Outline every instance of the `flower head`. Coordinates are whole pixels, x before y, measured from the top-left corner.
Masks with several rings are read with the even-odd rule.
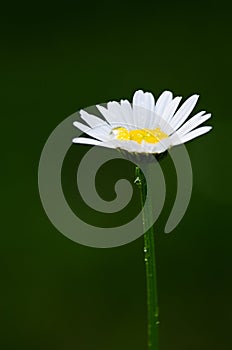
[[[159,154],[176,145],[182,144],[211,130],[212,126],[197,127],[211,117],[211,114],[205,114],[205,111],[199,112],[186,122],[187,119],[197,103],[199,95],[192,95],[178,108],[182,97],[174,97],[170,91],[165,91],[161,94],[156,103],[154,97],[151,93],[139,90],[134,93],[132,104],[127,100],[108,102],[106,107],[99,105],[96,106],[104,118],[104,120],[83,110],[80,111],[80,115],[85,124],[75,121],[74,126],[93,138],[86,138],[80,137],[72,139],[74,143],[96,145],[111,148],[117,148],[134,153]]]

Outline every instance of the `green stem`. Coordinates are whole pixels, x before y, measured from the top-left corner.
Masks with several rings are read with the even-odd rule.
[[[144,256],[146,271],[147,295],[147,305],[148,327],[148,350],[158,350],[158,340],[159,318],[158,302],[157,287],[155,254],[155,250],[154,231],[152,223],[152,214],[151,216],[152,207],[151,202],[147,209],[144,210],[143,217],[143,225],[146,227],[150,227],[148,231],[144,235]],[[136,167],[136,182],[140,188],[141,198],[141,202],[142,208],[146,200],[147,186],[145,178],[142,172],[139,167]]]

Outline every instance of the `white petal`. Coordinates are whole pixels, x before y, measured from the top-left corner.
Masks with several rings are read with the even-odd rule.
[[[211,114],[207,114],[203,116],[201,115],[206,112],[204,111],[201,112],[197,114],[189,120],[179,129],[178,129],[177,133],[182,136],[189,132],[207,120],[211,117]]]
[[[98,105],[96,106],[101,113],[109,124],[110,124],[116,120],[117,120],[116,116],[112,115],[108,110],[108,109],[100,105]]]
[[[142,151],[141,144],[137,143],[136,141],[130,140],[120,140],[114,139],[116,140],[112,140],[112,144],[114,145],[114,149],[115,148],[123,149],[129,152],[134,152],[141,153]]]
[[[122,107],[120,104],[120,103],[114,101],[112,102],[108,102],[107,105],[107,109],[109,113],[111,120],[111,125],[120,126],[120,125],[124,125],[128,122],[128,118],[126,116],[126,120],[125,118]]]
[[[187,121],[181,128],[176,131],[170,124],[170,121],[168,126],[166,125],[165,124],[166,130],[164,128],[163,131],[169,135],[175,132],[176,132],[178,136],[179,134],[179,130],[183,130],[181,129],[185,127],[184,126],[190,121]],[[202,111],[198,113],[193,117],[194,119],[195,117],[198,121],[198,117],[199,119],[205,112],[206,111]],[[192,118],[191,119],[189,120],[192,120]]]
[[[139,91],[136,91],[133,97],[133,107],[135,106],[139,106],[149,110],[153,111],[155,102],[154,100],[154,96],[151,93],[147,92],[145,93],[141,90],[137,90]]]
[[[89,126],[93,128],[96,127],[101,126],[99,125],[109,126],[109,130],[110,128],[110,127],[106,122],[99,118],[95,116],[90,114],[83,110],[80,110],[80,115],[83,120],[88,124],[89,124]]]
[[[175,97],[166,107],[160,119],[159,125],[162,131],[163,131],[168,134],[170,133],[172,129],[169,124],[171,119],[176,111],[177,108],[182,98],[183,97]]]
[[[124,112],[125,108],[123,109],[119,103],[114,101],[115,102],[110,102],[107,104],[107,108],[104,107],[99,105],[96,106],[101,113],[109,124],[112,126],[117,127],[121,127],[119,126],[125,125],[126,121],[125,118],[125,114]],[[129,120],[129,115],[128,118]]]
[[[135,126],[140,129],[145,128],[151,128],[153,124],[154,120],[154,112],[153,114],[155,102],[152,94],[148,92],[145,93],[141,90],[137,90],[139,91],[136,91],[133,97],[133,118]]]
[[[84,144],[95,145],[99,145],[103,143],[100,141],[89,138],[85,138],[77,137],[79,138],[75,138],[71,141],[74,143]]]
[[[90,129],[91,128],[79,122],[75,121],[74,123],[73,121],[73,125],[85,133],[89,131]]]
[[[170,147],[171,143],[171,142],[170,138],[165,138],[167,139],[164,139],[157,143],[153,145],[153,148],[151,149],[152,153],[160,153],[164,152]]]
[[[132,101],[133,106],[136,105],[140,106],[141,104],[141,102],[143,99],[144,92],[142,90],[138,90],[134,93]]]
[[[192,96],[186,100],[174,116],[171,120],[170,123],[171,127],[175,130],[177,130],[184,122],[188,117],[192,111],[196,104],[199,97],[199,95],[194,95]]]
[[[126,124],[129,125],[134,128],[133,112],[132,107],[129,101],[127,100],[122,100],[120,101],[121,107],[122,117],[124,121],[124,125],[121,126],[127,127],[126,126]]]
[[[104,126],[100,126],[93,129],[79,122],[76,121],[72,124],[83,132],[89,135],[102,141],[108,141],[110,138],[110,134],[111,130],[107,125],[107,127],[103,125]]]
[[[84,144],[93,145],[109,148],[116,148],[112,142],[103,142],[89,138],[85,138],[80,137],[72,139],[73,143]]]
[[[141,144],[142,148],[142,152],[145,153],[153,153],[152,150],[154,146],[154,144],[148,143],[143,141]]]
[[[210,126],[203,126],[205,127],[198,128],[188,133],[183,136],[177,136],[176,133],[171,136],[170,139],[172,139],[173,142],[172,143],[173,146],[176,145],[184,143],[188,141],[206,133],[212,129],[212,127]]]
[[[134,120],[135,128],[142,129],[146,128],[150,129],[154,125],[156,117],[157,117],[154,112],[143,107],[138,106],[134,105],[133,108],[133,116]]]
[[[154,109],[155,113],[161,116],[162,116],[163,113],[166,107],[172,100],[172,92],[168,91],[164,91],[160,96],[158,99]]]
[[[141,152],[141,145],[135,141],[131,140],[127,140],[129,141],[120,141],[118,144],[119,148],[124,149],[130,152]]]

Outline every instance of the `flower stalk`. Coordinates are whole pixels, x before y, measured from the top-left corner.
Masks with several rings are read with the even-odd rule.
[[[152,205],[150,202],[148,208],[143,211],[143,223],[144,227],[150,227],[144,235],[144,257],[146,273],[147,300],[147,316],[148,338],[148,350],[158,350],[158,342],[159,320],[158,298],[157,289],[157,277],[156,270],[155,251],[154,230],[152,220]],[[135,181],[140,189],[141,204],[145,209],[144,204],[146,200],[147,186],[146,180],[140,168],[136,166],[136,179]],[[146,166],[150,166],[148,162]],[[149,168],[147,174],[149,175]]]

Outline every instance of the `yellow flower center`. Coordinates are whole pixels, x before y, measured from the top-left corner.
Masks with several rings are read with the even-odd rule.
[[[150,129],[140,129],[130,130],[130,131],[123,127],[119,127],[114,129],[113,130],[114,135],[115,133],[117,139],[122,140],[132,140],[137,142],[140,144],[144,141],[149,143],[153,143],[154,144],[159,142],[159,141],[168,137],[168,135],[163,132],[160,128]]]

